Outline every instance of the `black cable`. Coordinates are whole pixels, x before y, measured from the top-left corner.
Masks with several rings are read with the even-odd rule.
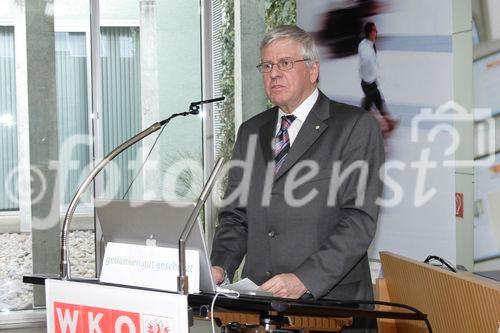
[[[432,329],[429,321],[428,318],[424,318],[426,319],[424,321],[427,327],[429,333],[432,333]]]
[[[169,123],[171,119],[176,118],[174,117],[180,116],[195,115],[199,113],[199,105],[197,108],[190,105],[190,111],[179,113],[172,114],[171,116],[164,120],[159,122],[159,123],[162,127],[162,128],[157,136],[146,157],[142,163],[138,171],[131,182],[130,183],[126,191],[122,197],[122,200],[126,199],[125,198],[128,194],[130,190],[136,179],[141,172],[145,164],[152,152],[158,140],[162,134],[166,126],[165,125]]]
[[[389,318],[401,320],[411,320],[424,321],[427,327],[428,332],[432,333],[432,328],[430,323],[428,320],[427,315],[423,313],[418,309],[408,305],[400,303],[389,302],[383,301],[375,301],[353,300],[334,300],[330,301],[326,300],[321,300],[317,301],[303,301],[298,304],[309,305],[342,306],[353,307],[359,305],[381,305],[402,308],[410,311],[420,317],[414,319],[408,318],[386,317]],[[286,308],[276,311],[282,312],[286,312]],[[366,316],[359,315],[355,317],[364,317]]]
[[[416,308],[413,307],[405,304],[399,303],[390,302],[382,301],[357,301],[358,304],[363,304],[382,305],[403,308],[411,311],[423,317],[429,333],[432,333],[432,329],[429,321],[426,314],[425,314]]]
[[[424,260],[425,265],[426,264],[430,264],[431,266],[435,266],[437,265],[432,265],[433,264],[429,262],[432,260],[436,260],[441,263],[441,264],[446,266],[449,270],[455,273],[458,271],[450,264],[444,259],[438,256],[430,255]]]
[[[336,305],[337,304],[343,305],[342,304],[348,305],[357,304],[362,305],[360,304],[371,305],[383,305],[387,306],[403,308],[411,311],[415,313],[424,318],[425,319],[423,319],[427,327],[429,333],[432,333],[432,328],[426,314],[425,314],[416,308],[413,307],[405,304],[399,303],[390,302],[382,301],[362,301],[358,300],[344,301],[340,301],[335,301]]]
[[[157,142],[163,132],[165,128],[165,126],[164,125],[158,134],[146,157],[140,167],[133,179],[130,183],[126,191],[122,197],[122,199],[123,201],[129,192],[136,179],[141,172],[144,166]]]

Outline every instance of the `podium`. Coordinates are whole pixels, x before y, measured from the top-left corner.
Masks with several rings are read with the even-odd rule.
[[[426,313],[435,333],[471,333],[500,332],[500,282],[474,275],[468,272],[453,272],[388,252],[381,252],[380,254],[388,297],[390,301],[408,304],[417,307]],[[398,333],[421,333],[426,332],[426,328],[419,322],[402,322],[396,321],[393,326]],[[388,327],[387,332],[391,332]]]
[[[163,293],[155,291],[127,288],[89,283],[56,280],[50,279],[45,282],[46,294],[47,332],[69,332],[73,333],[88,332],[146,332],[150,333],[185,332],[189,331],[187,296],[173,293]]]
[[[100,328],[102,332],[168,332],[188,332],[194,318],[206,318],[210,316],[210,305],[215,295],[211,293],[203,293],[186,295],[144,288],[106,284],[102,284],[96,280],[83,280],[63,281],[54,276],[32,275],[23,277],[23,283],[46,285],[47,313],[47,332],[89,332],[89,328]],[[338,332],[344,327],[350,326],[355,318],[388,318],[412,321],[424,321],[427,316],[421,313],[391,310],[372,310],[360,308],[353,303],[338,301],[307,301],[241,295],[237,300],[219,295],[215,304],[214,316],[220,324],[226,325],[232,322],[259,325],[259,332],[271,332],[276,329],[291,329],[305,332],[314,331]]]

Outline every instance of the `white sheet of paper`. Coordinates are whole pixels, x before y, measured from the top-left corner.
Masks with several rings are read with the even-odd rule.
[[[253,281],[248,278],[244,278],[244,279],[232,284],[223,285],[222,287],[228,289],[238,290],[245,291],[257,291],[259,287],[259,286],[254,283]]]

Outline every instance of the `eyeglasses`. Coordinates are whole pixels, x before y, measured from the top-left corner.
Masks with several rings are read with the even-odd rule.
[[[263,62],[256,66],[257,69],[262,73],[267,73],[272,71],[273,67],[273,66],[277,66],[279,70],[283,71],[287,71],[292,69],[294,65],[294,63],[299,62],[308,61],[311,59],[305,59],[295,60],[291,58],[281,58],[277,63],[269,62]]]

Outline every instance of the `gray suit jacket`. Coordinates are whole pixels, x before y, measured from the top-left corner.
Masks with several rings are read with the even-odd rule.
[[[360,108],[332,101],[320,92],[318,99],[301,128],[279,172],[273,177],[268,164],[273,161],[271,143],[275,133],[278,111],[277,106],[265,111],[243,123],[239,129],[232,157],[233,161],[246,160],[246,167],[233,167],[229,172],[226,198],[235,193],[241,193],[239,199],[221,208],[219,214],[220,220],[215,235],[211,257],[212,264],[224,268],[231,279],[246,253],[243,277],[248,277],[259,285],[279,273],[295,273],[315,298],[344,299],[373,299],[367,255],[367,250],[375,233],[379,209],[374,200],[382,193],[382,183],[379,177],[379,170],[384,160],[384,146],[379,126],[373,116]],[[363,173],[360,168],[354,168],[344,181],[340,182],[338,177],[332,177],[336,164],[343,171],[357,161],[366,161],[366,189],[363,203],[356,204],[358,181]],[[312,199],[298,206],[293,200],[307,199],[311,195]],[[315,166],[310,164],[318,165],[314,176],[307,176]],[[249,180],[250,186],[244,186]]]

